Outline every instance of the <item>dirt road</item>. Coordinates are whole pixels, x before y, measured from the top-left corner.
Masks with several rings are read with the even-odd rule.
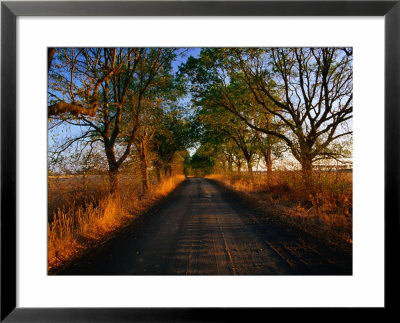
[[[261,216],[233,193],[213,181],[200,178],[189,178],[168,197],[148,213],[140,217],[108,242],[86,254],[56,274],[63,275],[300,275],[351,275],[352,270],[351,256],[335,251],[296,231],[271,222],[265,215]]]

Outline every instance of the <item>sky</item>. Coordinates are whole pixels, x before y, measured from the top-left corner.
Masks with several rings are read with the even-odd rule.
[[[71,137],[76,137],[84,132],[87,128],[82,128],[75,126],[67,125],[64,123],[63,125],[56,128],[48,132],[48,147],[53,146],[55,142],[53,139],[53,135],[56,133],[58,140],[66,139],[69,135]],[[181,48],[185,51],[185,55],[178,55],[172,63],[172,68],[175,73],[179,71],[179,66],[187,61],[188,57],[192,56],[194,57],[198,57],[202,48],[196,47],[192,47],[190,48]],[[186,105],[190,105],[190,93],[184,98],[181,100],[182,104]],[[189,151],[190,155],[194,154],[197,148],[190,148]],[[350,127],[352,127],[352,120],[350,120]]]
[[[177,72],[179,67],[181,64],[186,62],[188,57],[190,56],[197,57],[199,56],[201,49],[202,48],[193,47],[191,48],[187,48],[186,47],[187,51],[184,57],[182,57],[178,56],[174,61],[172,64],[173,69],[176,73]]]
[[[65,140],[68,136],[72,137],[76,137],[83,133],[86,128],[82,128],[77,126],[74,126],[63,123],[61,126],[56,127],[53,129],[48,131],[48,147],[52,147],[55,144],[56,140],[60,141]],[[183,63],[185,63],[189,56],[197,57],[200,53],[201,49],[202,48],[193,47],[189,48],[181,48],[185,50],[185,56],[178,55],[172,63],[172,68],[175,73],[179,71],[179,66]],[[190,102],[190,93],[189,95],[181,101],[185,104]],[[190,155],[193,155],[196,150],[195,148],[190,148],[189,151]]]

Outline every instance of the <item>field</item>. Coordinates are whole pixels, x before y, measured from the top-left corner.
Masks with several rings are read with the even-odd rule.
[[[173,217],[181,230],[185,221],[201,224],[184,257],[190,265],[195,245],[206,253],[212,253],[212,243],[218,238],[227,257],[231,254],[225,239],[232,231],[230,214],[236,214],[237,231],[242,234],[244,230],[264,233],[249,240],[260,239],[260,250],[266,247],[269,231],[284,240],[282,235],[268,227],[268,223],[296,232],[296,240],[308,239],[333,246],[352,254],[352,175],[344,170],[352,168],[353,130],[353,48],[284,47],[264,48],[48,48],[48,175],[65,175],[48,179],[48,240],[49,270],[55,269],[85,250],[102,242],[110,236],[116,237],[118,229],[142,214],[161,197],[165,196],[186,177],[193,176],[182,184],[191,192],[180,191],[181,197],[171,196],[177,206],[176,212],[154,212],[160,222]],[[166,236],[155,249],[158,253],[169,238],[171,243],[165,259],[177,252],[174,243],[188,234],[195,234],[189,227],[178,236],[166,229]],[[240,212],[235,203],[225,203],[224,192],[240,201],[240,196],[251,202]],[[148,226],[149,241],[165,229]],[[241,228],[239,219],[249,213],[256,217]],[[215,228],[214,237],[205,242],[204,237],[210,227]],[[119,259],[120,264],[135,260],[123,254]],[[251,229],[259,218],[267,227]],[[236,271],[233,259],[228,266],[232,273]],[[174,264],[176,259],[172,257],[168,266]],[[231,240],[234,249],[237,238]],[[164,227],[171,228],[167,220]],[[252,265],[257,266],[256,256]],[[213,180],[201,178],[207,175]],[[198,266],[207,265],[200,261]]]
[[[52,270],[67,262],[81,252],[104,240],[150,207],[156,201],[170,192],[185,178],[182,174],[167,179],[158,185],[153,183],[149,192],[143,195],[140,181],[129,175],[120,176],[120,188],[117,193],[109,195],[108,177],[99,175],[90,175],[86,176],[48,176],[48,269]],[[208,177],[221,183],[239,194],[267,216],[290,227],[295,227],[329,245],[350,253],[352,248],[352,172],[314,171],[312,190],[306,186],[300,173],[295,171],[274,171],[268,181],[265,173],[255,173],[252,178],[245,174],[215,174]]]
[[[52,270],[67,262],[81,252],[99,243],[141,214],[159,199],[165,196],[184,180],[184,175],[179,175],[171,177],[158,184],[154,184],[146,194],[143,193],[139,182],[129,175],[121,176],[118,192],[109,195],[108,177],[92,175],[90,176],[49,176],[48,181],[48,270]]]
[[[275,220],[297,228],[332,246],[339,248],[347,252],[351,252],[352,246],[352,172],[328,171],[314,172],[312,181],[313,185],[312,189],[306,186],[300,173],[295,171],[274,171],[268,184],[264,173],[254,175],[252,179],[245,175],[219,174],[208,176],[211,178],[238,192],[241,196],[248,200],[267,215],[275,218]]]

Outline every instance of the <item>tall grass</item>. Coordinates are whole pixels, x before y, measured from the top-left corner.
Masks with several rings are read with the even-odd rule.
[[[160,198],[169,194],[185,178],[182,174],[167,179],[156,185],[152,186],[151,190],[144,195],[138,184],[131,180],[121,180],[119,191],[111,195],[107,193],[103,185],[99,185],[99,178],[85,183],[85,188],[80,191],[76,188],[83,187],[80,178],[71,178],[67,181],[55,183],[49,180],[49,210],[56,209],[53,213],[49,212],[48,231],[48,270],[54,269],[71,259],[83,250],[93,246],[109,234],[127,224],[135,217],[141,214]]]
[[[352,240],[352,173],[325,171],[315,171],[311,180],[306,184],[300,172],[294,171],[274,171],[268,181],[265,174],[257,174],[251,177],[241,174],[217,174],[209,177],[221,182],[228,187],[238,192],[249,201],[263,209],[265,213],[277,220],[294,226],[336,247],[347,250],[351,250]],[[308,186],[312,182],[312,189]]]

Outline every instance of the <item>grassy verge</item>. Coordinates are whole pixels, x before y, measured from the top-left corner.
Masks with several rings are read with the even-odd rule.
[[[352,178],[351,173],[327,172],[322,172],[314,174],[312,192],[306,187],[299,173],[291,171],[275,171],[267,182],[265,175],[258,174],[251,178],[245,175],[229,174],[218,174],[207,177],[216,180],[231,189],[237,192],[249,202],[261,210],[267,215],[282,223],[292,226],[313,236],[323,242],[333,247],[338,248],[346,252],[351,252],[352,248]]]
[[[104,186],[98,184],[97,180],[92,183],[85,183],[85,188],[78,189],[73,180],[56,184],[52,183],[49,189],[49,211],[48,234],[48,271],[53,270],[72,259],[81,252],[96,245],[112,233],[131,222],[134,218],[143,213],[161,198],[167,195],[185,179],[184,175],[179,175],[167,179],[151,188],[148,193],[142,194],[135,185],[122,184],[118,193],[111,195],[104,192]],[[56,208],[57,200],[60,206]],[[56,210],[50,213],[51,208]]]

